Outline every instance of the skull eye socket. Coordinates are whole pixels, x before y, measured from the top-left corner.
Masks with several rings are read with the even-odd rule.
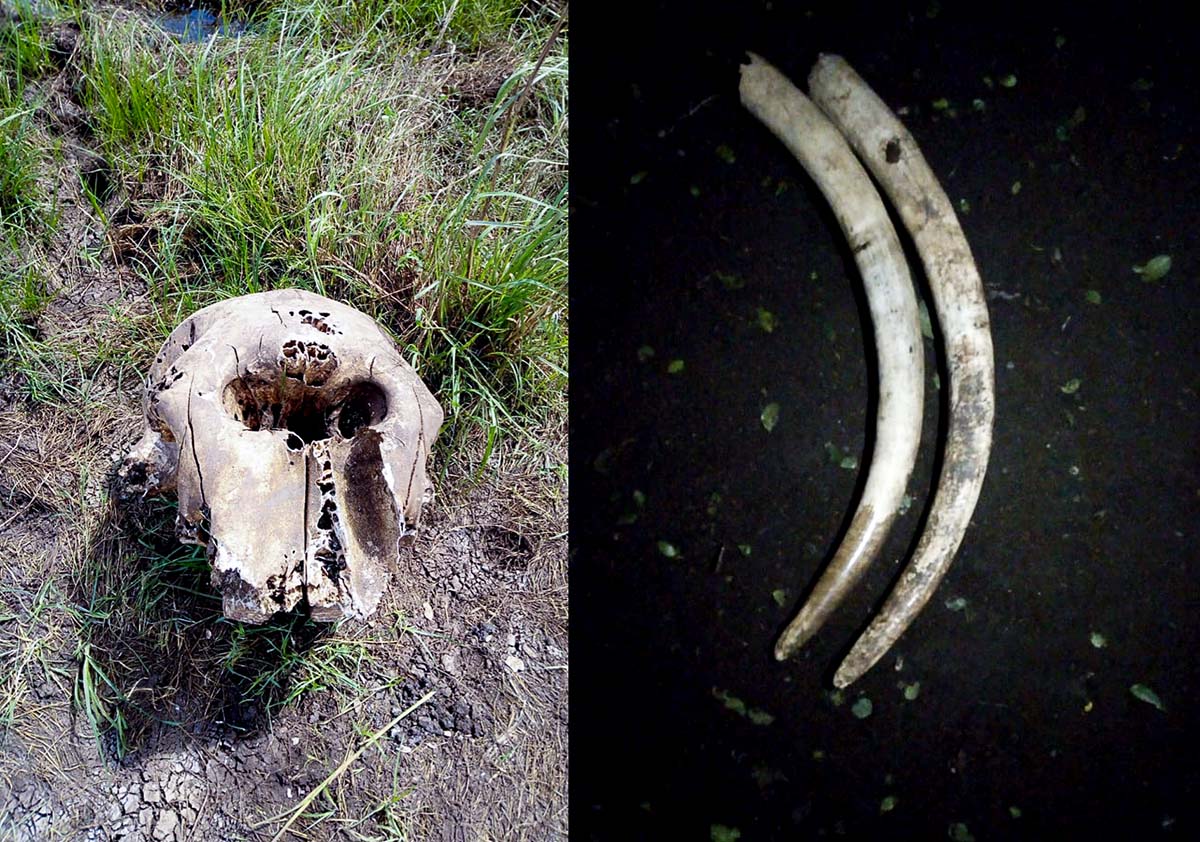
[[[250,430],[288,430],[287,445],[291,450],[300,450],[307,444],[332,437],[353,438],[359,431],[383,420],[387,412],[386,396],[381,388],[373,382],[363,381],[331,389],[316,387],[283,378],[268,379],[245,376],[236,378],[226,385],[223,394],[223,404],[228,414]]]
[[[386,398],[382,390],[373,382],[361,382],[353,385],[346,397],[342,402],[337,414],[337,431],[344,438],[351,438],[364,428],[376,424],[386,416],[387,408]]]

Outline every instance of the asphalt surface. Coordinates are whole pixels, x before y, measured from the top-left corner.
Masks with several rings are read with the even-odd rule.
[[[719,14],[680,4],[576,10],[572,82],[576,116],[572,139],[572,830],[583,839],[1014,838],[1086,838],[1099,832],[1188,839],[1200,831],[1200,769],[1188,747],[1200,731],[1194,707],[1200,684],[1200,472],[1200,282],[1200,105],[1191,58],[1200,46],[1194,28],[1141,7],[1119,20],[1046,7],[973,20],[955,8],[852,5],[789,11],[779,2]],[[996,355],[997,415],[991,464],[972,526],[940,591],[887,658],[839,698],[830,677],[907,560],[926,511],[945,415],[933,374],[948,382],[937,343],[928,340],[925,430],[909,509],[856,592],[796,660],[775,663],[771,647],[836,547],[865,477],[873,418],[874,349],[859,276],[827,205],[793,157],[738,104],[738,65],[749,48],[802,84],[819,52],[840,52],[908,126],[956,207],[988,292]],[[1157,255],[1170,255],[1171,270],[1154,281],[1132,271]],[[776,403],[779,419],[768,432],[761,414]]]

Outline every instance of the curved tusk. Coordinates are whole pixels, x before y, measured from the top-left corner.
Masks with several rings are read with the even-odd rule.
[[[878,355],[879,397],[875,441],[867,481],[846,536],[796,618],[787,627],[776,644],[775,655],[781,660],[789,656],[818,630],[873,561],[888,534],[913,469],[921,431],[923,400],[923,354],[915,295],[904,254],[884,205],[868,176],[837,129],[784,75],[759,57],[750,54],[750,63],[741,67],[740,91],[742,103],[793,152],[830,204],[850,246],[863,279],[874,329]]]
[[[813,98],[848,139],[888,195],[912,237],[928,277],[944,339],[949,381],[950,411],[944,460],[930,516],[912,559],[877,616],[852,648],[835,675],[834,684],[840,688],[848,686],[874,665],[898,639],[927,602],[951,564],[974,511],[986,471],[991,445],[995,403],[993,353],[987,309],[980,275],[951,204],[909,132],[842,57],[822,55],[809,76],[809,88]]]

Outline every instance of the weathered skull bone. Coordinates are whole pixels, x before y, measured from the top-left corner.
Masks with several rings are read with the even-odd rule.
[[[222,592],[224,615],[237,620],[262,623],[275,612],[289,610],[306,598],[314,619],[329,621],[345,616],[365,617],[374,612],[387,584],[401,543],[413,539],[422,505],[433,494],[425,464],[444,417],[441,407],[383,330],[366,314],[318,295],[300,290],[281,290],[232,298],[198,311],[172,331],[151,368],[143,402],[147,431],[118,470],[126,493],[178,492],[177,532],[182,543],[207,544],[214,586]]]

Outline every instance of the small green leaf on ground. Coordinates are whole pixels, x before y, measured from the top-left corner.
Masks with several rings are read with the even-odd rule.
[[[904,494],[898,508],[898,514],[902,516],[910,510],[913,501],[911,494]]]
[[[782,607],[786,604],[787,598],[787,593],[785,589],[776,589],[772,591],[772,597],[778,606]]]
[[[934,100],[931,104],[933,109],[939,111],[944,111],[949,108],[950,103],[945,97]]]
[[[1021,181],[1018,180],[1013,182],[1010,189],[1013,196],[1017,195],[1021,191],[1022,185]]]
[[[1010,815],[1013,819],[1018,819],[1022,817],[1022,812],[1020,808],[1014,805],[1009,807],[1009,811]]]
[[[850,455],[846,455],[839,462],[839,467],[848,470],[853,470],[857,469],[858,465],[857,457]]]
[[[715,152],[719,158],[729,164],[735,163],[736,157],[732,149],[727,144],[722,144],[717,146]]]
[[[825,751],[818,749],[813,749],[812,756],[813,760],[817,761],[821,761],[825,759],[826,755]]]
[[[619,526],[624,526],[631,525],[637,522],[638,518],[638,514],[634,512],[622,514],[615,523]]]
[[[918,302],[918,316],[922,335],[927,339],[933,340],[933,332],[930,314],[926,303],[922,298]]]
[[[761,307],[757,309],[757,322],[759,327],[764,331],[768,333],[773,332],[777,324],[776,318],[772,312]]]
[[[647,171],[642,170],[635,173],[630,177],[629,183],[632,185],[636,185],[640,183],[647,175]]]
[[[965,198],[960,198],[959,203],[959,211],[964,215],[969,214],[971,210],[971,206],[969,201]]]
[[[1060,391],[1065,394],[1071,395],[1077,393],[1081,386],[1081,379],[1077,378],[1072,378],[1060,386]]]
[[[1090,289],[1085,292],[1085,298],[1087,302],[1096,305],[1102,304],[1102,297],[1098,290]]]
[[[844,694],[842,690],[836,689],[828,693],[828,698],[831,704],[835,707],[840,707],[844,702]]]
[[[1015,87],[1017,83],[1017,77],[1013,74],[1008,74],[1000,78],[999,83],[1002,87],[1009,88]]]
[[[1065,45],[1067,41],[1066,37],[1060,34],[1056,36],[1055,41],[1055,47],[1061,49]]]
[[[948,829],[948,837],[955,842],[975,842],[975,838],[970,832],[967,825],[961,822],[957,822],[950,825]]]
[[[873,711],[873,705],[870,699],[866,696],[862,696],[855,701],[851,707],[851,711],[855,718],[860,719],[864,719],[870,716]]]
[[[967,607],[968,601],[960,596],[946,600],[945,607],[951,611],[956,612],[961,612]]]
[[[1131,90],[1138,92],[1146,92],[1154,88],[1154,83],[1151,81],[1144,78],[1139,78],[1130,85]]]
[[[709,497],[706,512],[709,517],[715,517],[720,507],[722,496],[719,492],[712,492]]]
[[[824,446],[830,461],[835,464],[840,464],[844,455],[841,449],[837,445],[827,441]]]
[[[775,720],[774,716],[760,709],[752,708],[747,711],[747,715],[750,721],[755,725],[764,726],[770,725]]]
[[[913,701],[917,699],[919,695],[921,686],[920,682],[918,681],[905,685],[903,692],[904,697],[906,701]]]
[[[646,495],[642,491],[634,489],[632,495],[635,505],[639,508],[644,508],[646,500]]]
[[[987,88],[992,89],[994,88],[994,81],[990,75],[986,75],[981,78],[983,82]]]
[[[1130,691],[1135,698],[1152,705],[1165,713],[1166,708],[1159,696],[1149,687],[1143,684],[1138,683],[1131,686]]]
[[[718,279],[727,290],[735,290],[742,289],[745,285],[745,281],[739,275],[724,272],[719,270],[714,273]]]
[[[888,795],[881,800],[880,807],[880,813],[884,813],[891,812],[896,806],[898,802],[898,798],[893,795]]]
[[[762,425],[767,432],[771,432],[777,424],[780,412],[780,407],[778,403],[773,402],[766,405],[761,412],[760,419]]]
[[[682,372],[685,368],[684,360],[680,359],[672,359],[668,365],[667,370],[668,374],[677,374]]]
[[[1090,635],[1090,641],[1092,646],[1096,648],[1105,648],[1107,645],[1107,639],[1103,634],[1093,631]]]
[[[743,543],[737,545],[740,552],[744,557],[749,557],[752,552],[752,545]]]
[[[786,179],[780,179],[777,183],[775,190],[775,196],[779,196],[792,187],[791,182]]]
[[[742,716],[747,716],[747,709],[745,703],[739,698],[730,694],[726,691],[722,689],[714,687],[711,692],[715,698],[723,702],[726,708]]]
[[[936,371],[932,373],[932,382],[935,390],[940,390],[940,376]]]
[[[677,547],[670,542],[660,539],[657,543],[657,547],[660,554],[667,558],[673,559],[681,557],[681,553]]]
[[[1157,281],[1164,277],[1170,270],[1172,263],[1171,257],[1165,254],[1156,256],[1151,259],[1141,266],[1136,266],[1132,267],[1132,271],[1140,275],[1144,281],[1152,282]]]
[[[986,104],[984,100],[979,98],[972,99],[972,109],[977,112],[984,112],[986,109]]]
[[[725,826],[720,824],[712,824],[710,827],[710,838],[711,842],[735,842],[742,837],[739,829]]]
[[[653,358],[655,354],[655,351],[653,347],[648,345],[644,345],[638,348],[637,354],[639,362],[645,362]]]

